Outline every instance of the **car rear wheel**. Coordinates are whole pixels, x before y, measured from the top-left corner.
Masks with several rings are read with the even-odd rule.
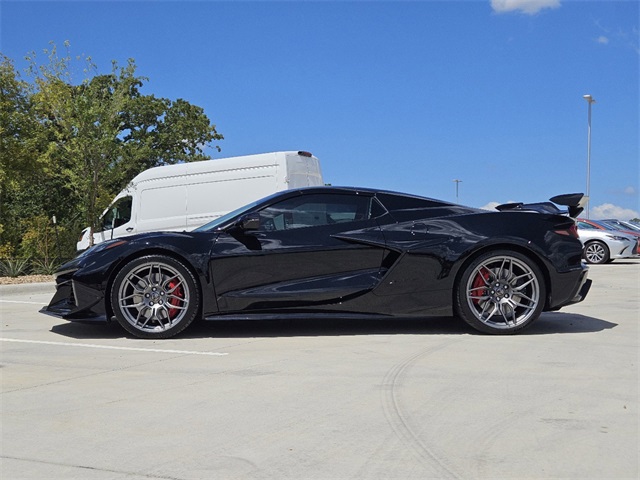
[[[584,251],[584,256],[587,262],[593,264],[600,264],[607,263],[610,258],[610,253],[607,245],[602,242],[597,241],[593,241],[586,244]]]
[[[169,338],[184,330],[195,318],[199,309],[199,294],[194,276],[184,265],[174,258],[161,255],[151,255],[136,259],[128,263],[118,273],[111,287],[111,304],[116,318],[122,327],[135,336],[142,338]]]
[[[465,269],[456,286],[456,313],[473,328],[486,333],[499,334],[510,334],[522,330],[538,318],[543,308],[546,296],[544,279],[538,266],[529,258],[517,252],[503,250],[485,253],[474,260]]]

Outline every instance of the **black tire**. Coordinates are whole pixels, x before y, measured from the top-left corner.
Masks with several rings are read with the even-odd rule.
[[[584,248],[584,257],[587,263],[594,264],[601,264],[608,263],[610,259],[610,252],[608,246],[604,242],[598,241],[591,241],[586,244]]]
[[[513,334],[527,327],[539,317],[544,307],[546,296],[546,287],[544,278],[538,266],[526,256],[510,250],[497,250],[482,254],[473,260],[464,270],[455,287],[455,309],[458,316],[475,329],[485,333],[496,334]]]
[[[140,338],[155,339],[169,338],[178,334],[192,323],[199,311],[200,294],[192,272],[176,259],[162,255],[149,255],[130,261],[117,274],[111,288],[110,298],[115,317],[122,327],[130,333]]]

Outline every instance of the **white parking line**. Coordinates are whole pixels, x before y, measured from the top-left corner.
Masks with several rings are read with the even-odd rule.
[[[118,350],[146,352],[174,354],[195,355],[220,356],[225,356],[229,353],[193,351],[179,350],[158,349],[127,347],[125,347],[92,344],[57,342],[27,340],[4,338],[0,338],[0,341],[8,342],[38,344],[60,346],[67,346],[91,348]]]
[[[31,304],[42,305],[42,306],[46,305],[46,302],[40,302],[20,301],[16,301],[0,299],[0,303],[8,303],[27,304]]]

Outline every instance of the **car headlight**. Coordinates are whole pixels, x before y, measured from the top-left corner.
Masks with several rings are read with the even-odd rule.
[[[613,239],[613,240],[622,241],[630,241],[628,238],[614,235],[607,235],[607,237]]]
[[[127,243],[127,240],[121,239],[111,239],[113,240],[108,240],[98,244],[86,250],[79,255],[79,257],[84,257],[90,254],[94,254],[104,250],[113,248],[121,245]]]

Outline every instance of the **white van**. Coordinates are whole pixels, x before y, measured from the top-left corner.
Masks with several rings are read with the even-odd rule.
[[[318,159],[310,153],[301,151],[291,151],[260,154],[156,167],[144,171],[135,177],[126,188],[116,196],[111,204],[102,214],[98,229],[93,235],[95,244],[111,239],[150,231],[189,231],[246,204],[278,191],[302,187],[324,185]],[[89,228],[85,228],[77,245],[79,251],[89,247]]]

